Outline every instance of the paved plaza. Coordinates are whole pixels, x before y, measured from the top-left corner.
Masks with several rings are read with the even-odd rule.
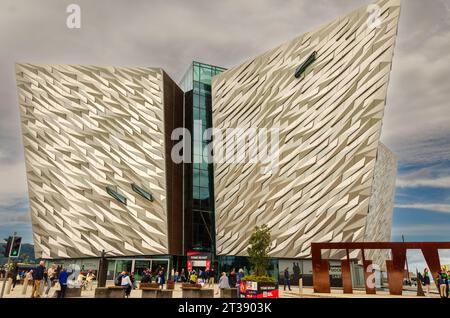
[[[405,290],[403,296],[391,296],[387,290],[378,290],[376,295],[367,295],[363,289],[357,289],[353,291],[353,294],[344,294],[342,289],[332,289],[330,294],[314,293],[312,287],[304,287],[301,294],[298,287],[294,286],[292,287],[292,291],[285,291],[281,285],[279,291],[280,298],[423,298],[421,299],[430,298],[440,298],[436,290],[432,289],[429,296],[425,297],[417,297],[414,289]],[[31,295],[32,286],[28,287],[25,295],[22,294],[22,285],[18,285],[15,289],[8,294],[5,293],[4,298],[29,298]],[[82,298],[94,298],[95,284],[91,290],[82,290]],[[181,284],[176,284],[173,296],[175,298],[182,298]],[[133,289],[129,298],[141,298],[142,295],[142,291],[138,289]],[[52,296],[59,287],[53,287],[50,291],[49,295]],[[217,293],[217,283],[214,287],[215,292],[214,297],[217,298],[221,297]],[[113,284],[107,284],[108,286]]]

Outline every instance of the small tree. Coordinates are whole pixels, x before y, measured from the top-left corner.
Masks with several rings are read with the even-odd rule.
[[[262,227],[256,226],[254,229],[254,231],[249,240],[249,247],[247,248],[247,252],[249,256],[250,263],[251,263],[255,271],[257,276],[262,276],[266,275],[269,262],[269,256],[268,254],[270,250],[271,240],[271,235],[270,230],[267,225],[260,226]]]

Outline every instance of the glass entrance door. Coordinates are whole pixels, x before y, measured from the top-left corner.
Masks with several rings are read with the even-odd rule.
[[[149,260],[135,260],[134,273],[135,277],[134,275],[136,281],[141,281],[142,277],[142,274],[145,269],[147,269],[151,268],[151,261]]]
[[[117,275],[124,271],[130,273],[131,273],[132,269],[132,260],[116,260],[116,269],[115,271],[116,275]]]
[[[168,267],[169,263],[168,260],[163,260],[153,259],[151,264],[152,272],[153,276],[156,276],[160,270],[163,270],[165,275],[165,278],[167,281],[168,277]]]

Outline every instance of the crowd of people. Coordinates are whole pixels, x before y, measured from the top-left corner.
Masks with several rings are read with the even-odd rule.
[[[11,280],[11,292],[15,289],[18,284],[22,285],[21,295],[26,295],[30,285],[31,287],[31,298],[50,297],[50,292],[53,287],[60,291],[57,297],[64,298],[66,293],[69,274],[64,266],[58,266],[54,263],[48,268],[45,267],[45,261],[40,261],[37,267],[26,269],[19,269],[18,264],[13,264],[8,272],[8,276]],[[77,284],[83,289],[88,290],[86,289],[92,290],[93,282],[97,279],[93,271],[90,270],[86,273],[82,271],[78,274]],[[55,287],[59,284],[59,288]]]
[[[166,277],[174,283],[184,283],[197,284],[203,287],[210,287],[214,288],[216,281],[219,285],[215,294],[219,294],[220,290],[227,289],[231,287],[237,287],[237,297],[239,297],[239,287],[241,279],[245,276],[243,268],[237,271],[233,268],[229,273],[222,272],[218,278],[214,268],[202,270],[202,269],[186,271],[183,267],[180,272],[174,268],[170,273],[166,274],[165,268],[161,266],[153,270],[146,268],[142,273],[140,279],[140,283],[157,283],[159,288],[163,289],[166,282]],[[41,261],[38,266],[27,269],[19,269],[15,263],[8,272],[8,276],[11,280],[11,292],[21,283],[22,287],[21,294],[25,296],[30,285],[31,287],[31,298],[49,297],[52,287],[60,286],[54,290],[60,290],[58,296],[64,298],[66,293],[69,275],[66,268],[53,264],[46,268],[44,261]],[[431,283],[435,281],[441,298],[449,298],[450,282],[450,271],[441,270],[436,277],[432,276],[428,269],[424,269],[423,273],[419,273],[417,278],[422,284],[427,295],[429,295]],[[126,286],[126,296],[129,297],[132,290],[137,288],[137,282],[133,273],[124,271],[115,277],[115,285],[120,286]],[[76,281],[78,286],[85,290],[92,290],[96,277],[93,270],[89,270],[80,272]],[[284,289],[288,288],[290,291],[290,275],[289,270],[287,267],[283,272]],[[2,268],[2,275],[7,274]]]
[[[449,280],[450,278],[450,271],[446,271],[442,270],[437,274],[435,282],[437,283],[437,287],[441,298],[449,298],[449,294],[450,284]],[[423,286],[425,287],[425,290],[427,297],[430,293],[430,289],[432,278],[431,274],[427,268],[425,268],[423,274],[422,273],[418,273],[418,278]]]
[[[216,282],[218,282],[218,288],[216,294],[218,294],[221,289],[230,288],[230,286],[239,287],[241,278],[244,277],[244,270],[240,268],[238,272],[233,268],[228,276],[227,273],[223,272],[217,281],[217,275],[214,268],[202,270],[202,269],[186,271],[183,267],[180,271],[174,268],[168,275],[168,279],[174,283],[182,283],[197,284],[206,287],[214,288]],[[157,283],[159,288],[163,289],[166,282],[167,275],[164,267],[159,267],[153,270],[146,268],[142,271],[140,279],[140,284]],[[137,286],[134,274],[124,271],[117,275],[114,282],[116,286],[122,286],[126,287],[126,297],[130,296],[132,290],[137,288]],[[239,295],[239,288],[237,288],[237,292]]]

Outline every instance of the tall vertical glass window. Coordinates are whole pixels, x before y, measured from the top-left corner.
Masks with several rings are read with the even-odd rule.
[[[207,142],[202,137],[205,130],[212,127],[212,108],[211,85],[212,77],[226,70],[223,68],[201,63],[193,62],[180,83],[180,85],[185,92],[185,98],[190,100],[185,100],[185,107],[189,107],[186,112],[192,113],[192,116],[185,116],[186,120],[192,120],[186,126],[191,127],[192,149],[192,164],[189,169],[192,174],[192,183],[189,187],[191,199],[185,201],[185,221],[188,225],[186,241],[186,249],[194,249],[210,251],[214,253],[215,239],[214,208],[213,165],[208,163],[208,159],[203,156],[203,149],[207,146]]]

